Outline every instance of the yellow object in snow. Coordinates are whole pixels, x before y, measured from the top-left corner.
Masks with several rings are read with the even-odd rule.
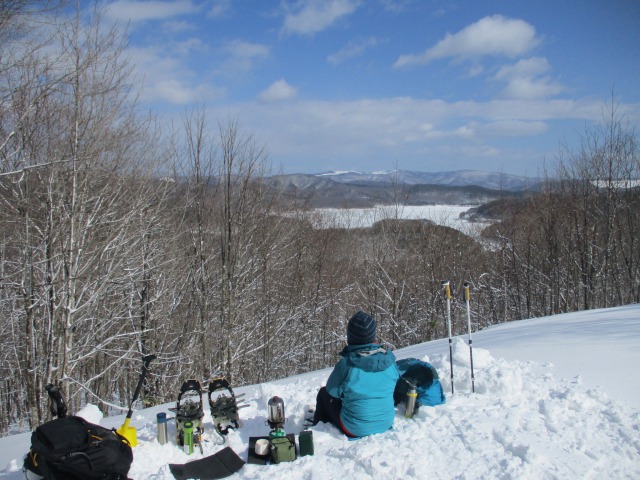
[[[138,445],[137,438],[137,432],[135,427],[130,426],[130,417],[127,417],[124,422],[123,425],[119,427],[116,431],[119,435],[123,436],[129,443],[132,448]]]

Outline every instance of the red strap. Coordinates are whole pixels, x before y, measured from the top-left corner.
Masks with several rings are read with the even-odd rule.
[[[352,438],[357,438],[357,436],[348,431],[344,425],[341,418],[339,418],[340,426],[343,432],[348,436]]]

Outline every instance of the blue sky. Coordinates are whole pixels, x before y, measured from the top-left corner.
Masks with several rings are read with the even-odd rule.
[[[441,1],[437,0],[201,0],[151,1],[116,0],[108,3],[107,19],[127,23],[130,37],[129,55],[144,83],[143,104],[167,118],[178,118],[196,104],[205,105],[213,125],[232,117],[266,149],[275,171],[313,173],[329,170],[357,170],[367,172],[397,168],[424,171],[473,169],[535,176],[557,157],[561,142],[576,146],[587,125],[602,120],[603,110],[614,96],[618,111],[634,127],[640,124],[640,0]]]

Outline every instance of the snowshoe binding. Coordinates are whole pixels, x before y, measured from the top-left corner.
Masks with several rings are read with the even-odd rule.
[[[225,378],[220,377],[212,380],[209,385],[208,392],[209,404],[214,425],[218,433],[223,436],[228,434],[230,428],[236,429],[239,428],[239,418],[238,409],[250,406],[247,404],[238,404],[238,400],[245,394],[236,395],[228,382]]]
[[[178,396],[176,407],[168,409],[175,413],[177,436],[177,444],[184,449],[186,453],[190,454],[197,448],[203,453],[202,440],[203,442],[203,419],[204,415],[201,383],[196,380],[190,379],[183,383]]]

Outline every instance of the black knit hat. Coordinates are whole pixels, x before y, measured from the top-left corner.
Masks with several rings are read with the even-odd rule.
[[[357,313],[353,315],[349,321],[347,331],[347,341],[349,345],[360,345],[372,343],[376,342],[376,322],[374,318],[367,314],[359,310]]]

